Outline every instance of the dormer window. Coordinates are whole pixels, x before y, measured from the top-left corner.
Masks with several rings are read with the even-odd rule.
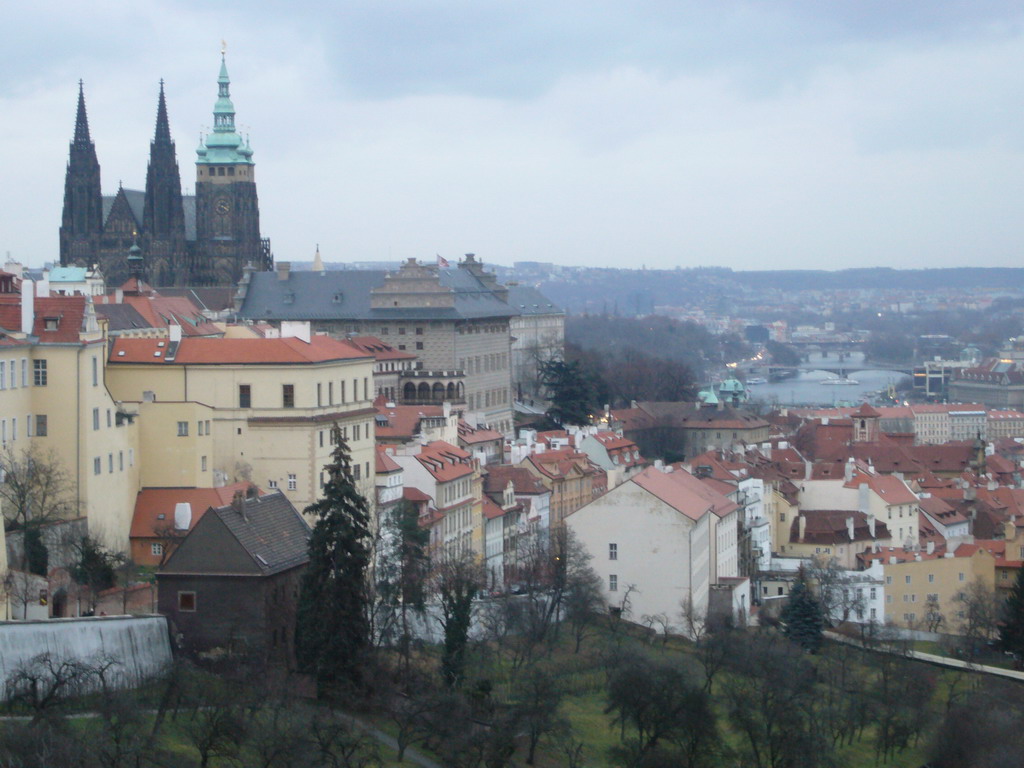
[[[47,331],[54,331],[58,330],[59,326],[59,317],[46,317],[44,320],[44,329]]]
[[[341,303],[342,299],[342,293],[339,292],[334,294],[332,299],[333,303],[337,304]]]
[[[295,298],[294,293],[289,292],[284,294],[283,299],[283,304],[293,304]]]

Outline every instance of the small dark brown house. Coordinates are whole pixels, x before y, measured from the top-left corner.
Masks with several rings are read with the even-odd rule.
[[[294,666],[294,631],[300,578],[308,559],[308,542],[312,530],[281,491],[248,499],[237,493],[231,505],[209,509],[180,544],[157,575],[159,612],[168,617],[185,653],[213,657],[223,654],[243,657],[255,663]]]

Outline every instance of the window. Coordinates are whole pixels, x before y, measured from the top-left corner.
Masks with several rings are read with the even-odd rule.
[[[99,408],[94,408],[92,412],[93,429],[97,431],[100,427],[100,413]]]
[[[886,583],[887,585],[891,585],[892,583],[892,576],[886,576]]]
[[[207,456],[202,456],[201,459],[201,471],[206,473],[207,469]]]
[[[92,358],[92,386],[98,386],[98,359],[95,355]]]
[[[609,591],[614,592],[618,589],[617,575],[611,574],[609,577]]]
[[[177,436],[188,436],[188,421],[178,421],[177,424]]]
[[[22,358],[21,363],[21,387],[28,387],[28,368],[27,364],[28,362],[26,358]]]
[[[11,419],[11,440],[14,441],[17,439],[17,418],[15,417]]]
[[[886,595],[886,603],[890,605],[893,601],[893,597],[890,593],[889,595]]]
[[[112,413],[111,409],[106,409],[106,423],[108,428],[112,427],[113,424]]]
[[[340,389],[340,403],[343,404],[346,402],[346,381],[339,381]]]
[[[353,475],[353,479],[357,480],[361,480],[361,465],[357,464],[352,465]]]
[[[282,384],[283,406],[285,408],[295,408],[294,386],[293,384]]]
[[[47,360],[43,359],[33,360],[34,384],[36,386],[47,386]]]
[[[928,582],[930,583],[934,583],[934,574],[930,574],[932,573],[928,574]]]
[[[353,425],[353,441],[359,441],[361,438],[361,425]]]
[[[239,408],[251,408],[251,385],[245,384],[241,384],[238,389],[239,403]]]
[[[297,490],[297,478],[296,474],[290,473],[288,475],[288,490]]]
[[[134,451],[133,449],[129,449],[129,467],[133,467],[134,465]]]
[[[912,580],[911,575],[906,575],[905,578],[905,583],[909,585],[909,583],[910,585]]]
[[[108,453],[108,473],[113,473],[114,469],[114,462],[113,453]]]
[[[268,480],[268,488],[271,489],[277,489],[278,485],[276,480]]]
[[[419,341],[418,340],[415,344],[415,348],[418,350],[423,350],[424,348],[423,342]]]
[[[101,474],[101,457],[94,457],[94,475],[98,475]]]
[[[608,547],[609,549],[609,560],[617,560],[617,543],[609,543]]]
[[[124,452],[120,450],[118,454],[119,466],[119,471],[124,471]]]
[[[164,545],[161,543],[151,543],[151,553],[153,556],[162,557],[164,550]]]
[[[965,574],[961,571],[958,575],[958,580],[962,582],[965,580]]]
[[[196,592],[178,592],[178,610],[184,612],[195,612],[197,600],[196,599]]]
[[[322,384],[318,382],[316,386],[317,396],[317,406],[320,407],[323,405],[322,398]]]
[[[6,389],[6,361],[0,361],[0,390]]]
[[[870,591],[870,598],[871,600],[875,600],[877,595],[876,588],[871,586]]]
[[[423,335],[423,328],[421,327],[416,327],[415,332],[416,335]]]

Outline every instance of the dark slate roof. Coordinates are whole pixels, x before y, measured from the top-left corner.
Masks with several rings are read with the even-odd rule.
[[[459,268],[438,269],[440,284],[455,292],[455,307],[427,307],[371,309],[371,289],[383,286],[387,272],[378,270],[330,270],[323,272],[291,271],[287,279],[281,280],[275,272],[253,272],[239,316],[254,320],[452,320],[518,316],[519,311],[505,302],[466,269]],[[291,300],[286,303],[285,298],[290,295]]]
[[[282,492],[273,493],[244,500],[244,515],[230,505],[209,510],[206,514],[217,514],[232,535],[253,559],[264,575],[272,575],[306,563],[308,559],[308,543],[311,533],[309,526]]]
[[[164,286],[159,288],[160,295],[166,297],[185,297],[202,310],[207,310],[215,312],[233,308],[232,300],[235,290],[235,286],[222,286],[185,288],[181,287],[168,287]]]
[[[510,286],[508,288],[508,303],[518,314],[523,316],[538,315],[565,314],[564,310],[556,305],[535,288],[528,286]]]
[[[115,332],[153,327],[131,304],[96,304],[95,309],[98,316],[108,320],[108,331]]]
[[[140,224],[143,220],[143,216],[145,192],[141,190],[135,190],[124,188],[123,190],[132,213],[137,223]],[[103,220],[105,224],[112,208],[116,195],[102,196]]]

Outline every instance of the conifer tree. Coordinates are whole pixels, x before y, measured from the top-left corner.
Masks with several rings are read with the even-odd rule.
[[[824,617],[821,604],[810,587],[805,569],[801,566],[789,594],[788,601],[780,616],[783,623],[783,631],[788,638],[810,653],[815,653],[820,647],[823,636]]]
[[[1002,607],[1000,616],[1001,620],[999,629],[1000,645],[1004,651],[1012,653],[1018,664],[1024,661],[1024,568],[1018,570],[1014,585]]]
[[[334,446],[331,463],[326,467],[329,477],[320,500],[306,508],[305,512],[317,518],[309,543],[310,560],[302,578],[296,629],[296,652],[300,667],[315,676],[322,688],[329,690],[345,687],[357,689],[362,686],[365,655],[370,645],[366,581],[370,558],[369,515],[367,501],[356,489],[348,447],[336,423],[330,433]]]

